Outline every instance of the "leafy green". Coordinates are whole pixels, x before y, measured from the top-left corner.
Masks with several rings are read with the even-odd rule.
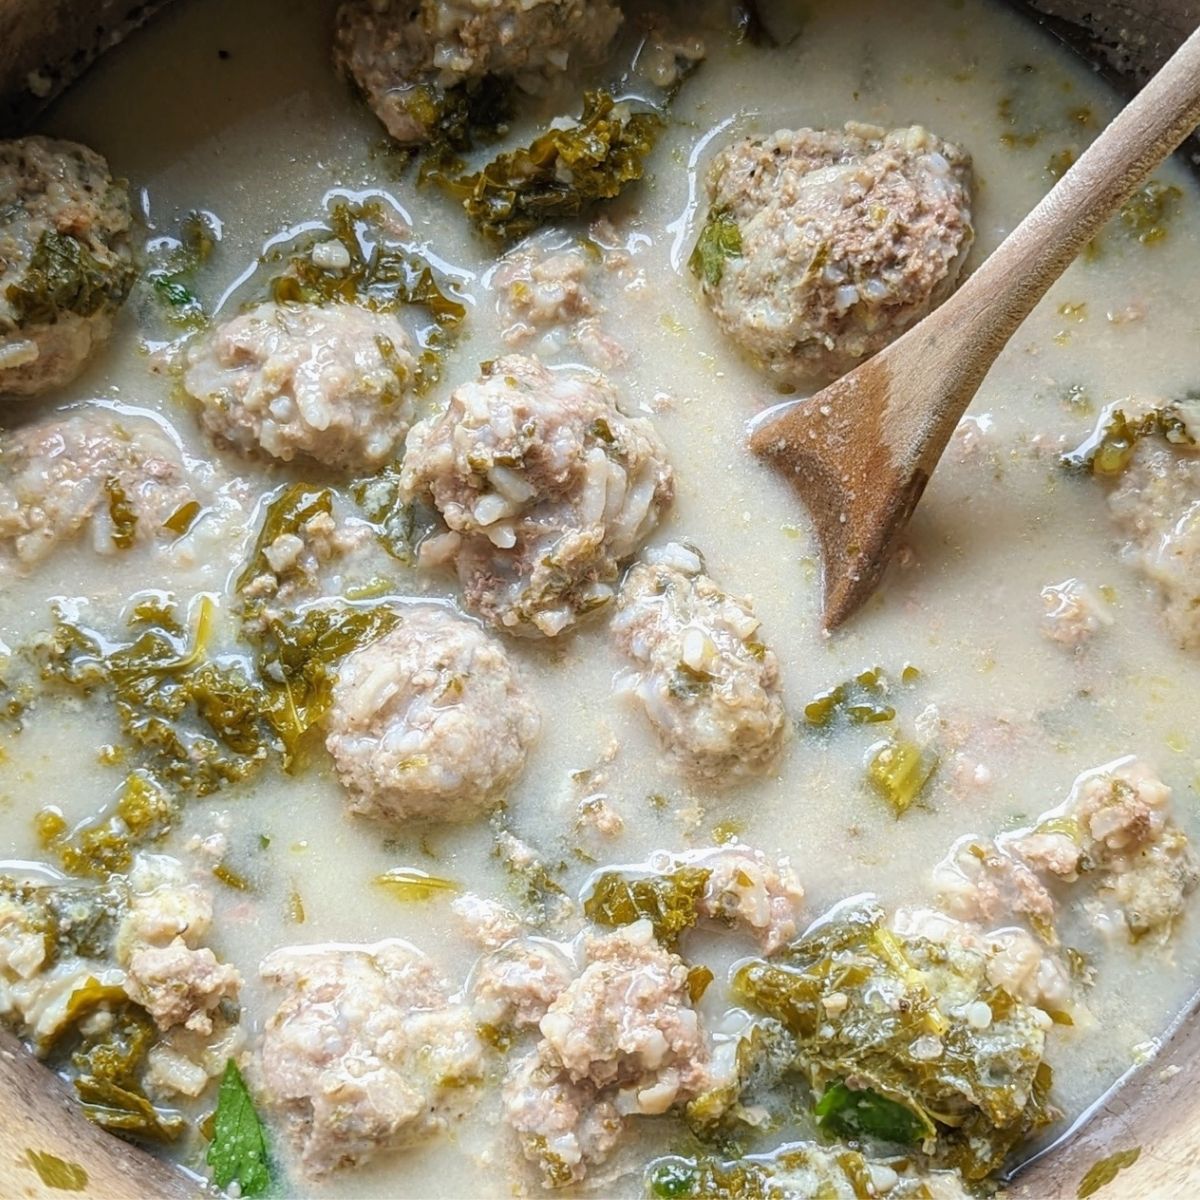
[[[685,866],[663,875],[630,876],[619,872],[606,872],[596,880],[584,901],[584,914],[596,924],[612,927],[630,924],[644,917],[652,922],[656,937],[666,945],[673,945],[681,933],[695,924],[701,899],[711,872],[707,869]]]
[[[403,499],[399,484],[399,471],[393,468],[388,468],[376,475],[356,482],[350,492],[388,554],[404,565],[415,564],[417,533],[417,518],[414,504]]]
[[[988,956],[963,944],[899,935],[889,928],[879,907],[869,903],[832,916],[772,960],[751,960],[737,971],[733,983],[734,996],[780,1021],[797,1040],[796,1066],[806,1072],[815,1091],[846,1078],[909,1111],[914,1130],[937,1161],[957,1168],[970,1180],[982,1179],[1001,1164],[1012,1147],[1057,1116],[1047,1099],[1051,1073],[1042,1060],[1045,1038],[1042,1016],[987,980]],[[965,1012],[977,1003],[987,1004],[990,1020],[982,1030],[967,1022]]]
[[[150,244],[145,278],[155,297],[161,304],[168,321],[187,330],[203,327],[208,316],[191,285],[195,276],[211,256],[218,239],[218,233],[211,216],[193,209],[180,222],[178,236],[159,238]]]
[[[223,1190],[236,1182],[242,1196],[257,1196],[267,1190],[271,1182],[270,1162],[263,1126],[255,1110],[252,1099],[234,1060],[229,1059],[220,1083],[212,1138],[207,1154],[207,1162],[213,1170],[213,1182]]]
[[[873,752],[867,764],[867,780],[891,808],[897,817],[908,811],[932,777],[938,766],[937,756],[906,739],[894,737],[879,745]]]
[[[42,966],[48,971],[61,959],[72,957],[100,960],[107,958],[126,907],[123,895],[113,889],[86,884],[57,884],[52,886],[16,880],[8,876],[0,876],[0,899],[8,900],[22,910],[22,922],[26,930],[42,937],[45,957]]]
[[[526,147],[501,154],[476,173],[456,176],[440,173],[430,175],[460,202],[480,233],[500,243],[521,237],[548,222],[578,216],[600,201],[617,197],[627,186],[643,177],[644,163],[664,122],[653,112],[632,113],[606,92],[594,91],[585,93],[582,113],[577,123],[566,128],[549,128]]]
[[[726,259],[741,257],[742,252],[742,241],[740,229],[733,217],[723,208],[714,207],[710,211],[690,257],[688,265],[693,274],[709,287],[716,287],[722,281]]]
[[[1119,407],[1106,412],[1094,432],[1078,447],[1062,456],[1063,464],[1072,469],[1106,477],[1118,476],[1129,466],[1138,443],[1145,438],[1160,437],[1173,445],[1195,446],[1195,438],[1191,435],[1178,404],[1166,404],[1131,420]]]
[[[827,728],[840,719],[853,724],[887,723],[897,715],[893,706],[885,702],[891,691],[891,682],[881,668],[870,668],[860,672],[852,679],[816,694],[804,707],[805,723],[812,727]],[[910,665],[905,667],[901,674],[902,683],[912,683],[919,677],[920,672]]]
[[[130,263],[122,259],[110,267],[102,264],[82,241],[68,234],[46,229],[40,236],[25,274],[7,287],[5,295],[19,325],[53,323],[65,312],[88,318],[106,307],[119,305],[128,293],[136,271]]]
[[[127,743],[142,753],[145,763],[159,778],[200,795],[208,795],[226,783],[245,779],[265,761],[270,746],[261,720],[262,694],[239,664],[214,661],[206,655],[215,617],[215,600],[202,594],[195,603],[194,631],[189,641],[170,610],[135,610],[131,625],[136,626],[129,641],[112,641],[57,612],[53,632],[40,647],[43,677],[86,695],[103,689],[111,700]]]
[[[1141,244],[1148,245],[1161,241],[1167,236],[1167,223],[1183,202],[1183,194],[1180,188],[1152,179],[1146,183],[1121,207],[1118,217],[1121,227]]]
[[[276,540],[285,535],[299,536],[308,522],[318,515],[331,515],[333,510],[333,495],[329,488],[311,486],[304,483],[296,483],[283,488],[269,503],[252,551],[235,584],[236,590],[241,594],[255,580],[265,574],[274,574],[266,554]]]
[[[1128,1168],[1138,1161],[1141,1151],[1140,1146],[1117,1152],[1095,1163],[1085,1174],[1081,1180],[1077,1190],[1077,1200],[1086,1200],[1114,1180],[1121,1170]]]
[[[865,1136],[888,1142],[911,1146],[921,1140],[924,1130],[921,1123],[907,1107],[880,1095],[869,1088],[852,1089],[840,1080],[829,1085],[814,1108],[818,1126],[823,1130],[839,1137],[857,1139]]]
[[[128,549],[134,544],[137,528],[137,514],[119,480],[114,477],[107,477],[104,486],[108,501],[110,519],[113,527],[112,540],[119,549]]]

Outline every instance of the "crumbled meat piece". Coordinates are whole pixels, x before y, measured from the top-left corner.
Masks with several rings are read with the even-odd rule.
[[[1130,936],[1168,935],[1200,877],[1200,871],[1186,835],[1173,823],[1169,807],[1171,791],[1143,762],[1127,760],[1081,776],[1066,803],[1043,816],[1032,831],[1005,838],[1005,849],[1022,857],[1031,867],[1070,882],[1098,871],[1100,875],[1100,898],[1114,901]]]
[[[702,290],[723,330],[782,385],[808,386],[841,374],[888,344],[939,304],[952,291],[972,240],[969,157],[920,126],[892,130],[851,123],[842,130],[782,130],[768,137],[740,140],[717,155],[708,174],[711,223],[701,242],[719,228],[721,247],[710,248],[708,269],[700,271]]]
[[[494,950],[519,935],[522,928],[522,922],[516,914],[499,902],[469,892],[453,899],[450,908],[460,920],[468,937],[484,950]]]
[[[190,948],[196,948],[209,932],[213,918],[213,907],[210,893],[198,884],[189,882],[181,865],[176,860],[160,855],[142,854],[137,856],[129,876],[129,905],[116,939],[117,959],[125,962],[141,946],[166,947],[179,938]]]
[[[539,1166],[545,1186],[556,1187],[584,1178],[590,1168],[605,1161],[620,1141],[626,1122],[611,1098],[599,1095],[591,1084],[572,1082],[544,1043],[514,1064],[504,1081],[502,1099],[505,1122],[519,1137],[525,1156]]]
[[[210,948],[190,949],[181,936],[176,938],[165,947],[148,946],[137,948],[129,959],[125,988],[130,997],[148,1011],[162,1031],[178,1025],[202,1034],[210,1034],[213,1030],[212,1012],[223,1000],[237,996],[242,977],[234,967],[219,963]]]
[[[1119,529],[1129,538],[1127,553],[1147,577],[1161,589],[1165,625],[1183,648],[1200,648],[1200,454],[1195,447],[1166,445],[1157,439],[1145,439],[1137,445],[1132,460],[1109,497],[1109,509]]]
[[[484,957],[477,966],[471,979],[471,1002],[473,1011],[480,1022],[498,1028],[525,1028],[538,1025],[550,1005],[577,974],[575,966],[553,943],[531,938],[513,940]]]
[[[780,691],[779,665],[775,655],[761,640],[760,623],[747,601],[724,592],[704,572],[700,556],[684,547],[671,544],[650,561],[633,566],[625,579],[612,629],[618,648],[635,663],[626,683],[628,694],[645,710],[672,764],[682,773],[710,782],[729,782],[769,770],[777,760],[789,727]]]
[[[697,864],[710,869],[701,902],[702,913],[711,918],[746,926],[757,935],[764,954],[773,954],[794,938],[805,893],[786,858],[773,864],[762,851],[738,845],[722,849],[697,859]]]
[[[272,952],[260,966],[263,978],[286,993],[265,1026],[261,1050],[262,1077],[268,1102],[281,1112],[300,1151],[304,1172],[317,1179],[340,1167],[361,1165],[381,1151],[407,1144],[446,1127],[459,1110],[482,1071],[482,1051],[468,1007],[449,1001],[446,984],[430,961],[408,944],[392,939],[368,946],[325,946],[285,948]]]
[[[78,375],[94,352],[109,338],[115,314],[126,297],[135,276],[129,234],[131,218],[128,190],[123,181],[114,181],[104,158],[82,145],[40,137],[30,137],[0,143],[0,394],[32,395],[65,385]]]
[[[1041,628],[1044,635],[1051,640],[1075,649],[1090,641],[1096,634],[1113,623],[1113,618],[1097,595],[1087,585],[1076,579],[1069,579],[1061,583],[1044,587],[1041,592],[1044,608]]]
[[[996,925],[1017,917],[1023,918],[1044,932],[1052,929],[1056,912],[1053,898],[1028,864],[995,843],[967,837],[958,842],[947,857],[934,868],[933,881],[940,905],[951,915],[962,920]]]
[[[395,629],[345,658],[339,669],[326,722],[326,744],[354,812],[398,823],[410,819],[469,820],[492,806],[523,769],[527,750],[539,731],[539,717],[503,647],[475,623],[439,606],[405,607]]]
[[[199,401],[200,422],[216,440],[248,454],[263,453],[278,460],[309,459],[340,471],[376,471],[394,458],[411,423],[417,365],[405,330],[395,316],[346,303],[325,305],[266,302],[221,324],[188,349],[183,387]]]
[[[546,83],[601,57],[621,22],[620,10],[607,0],[417,0],[344,0],[337,12],[334,55],[339,69],[356,84],[393,139],[405,145],[418,145],[436,137],[449,90],[494,76],[512,80],[523,90],[536,94],[544,91]]]
[[[612,600],[619,565],[637,550],[673,497],[675,480],[660,439],[650,422],[622,415],[614,390],[604,379],[569,370],[550,372],[535,358],[512,355],[491,363],[480,379],[456,388],[445,411],[412,427],[400,482],[407,499],[427,499],[440,513],[449,531],[422,543],[422,563],[455,561],[467,607],[507,633],[554,637]]]
[[[97,554],[112,555],[137,543],[176,537],[163,523],[195,497],[177,449],[155,423],[102,410],[91,411],[17,427],[0,435],[0,562],[22,570],[31,568],[54,550],[87,530],[87,542]]]

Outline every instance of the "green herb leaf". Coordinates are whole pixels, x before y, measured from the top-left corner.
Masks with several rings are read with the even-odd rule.
[[[212,1140],[207,1153],[207,1162],[213,1169],[213,1182],[223,1190],[236,1181],[243,1196],[261,1195],[270,1185],[271,1177],[267,1147],[263,1128],[241,1074],[231,1058],[227,1063],[220,1085]]]
[[[873,1137],[883,1141],[911,1145],[919,1141],[924,1133],[924,1123],[908,1108],[867,1088],[853,1090],[840,1081],[829,1085],[814,1108],[818,1126],[825,1131],[844,1138]]]
[[[726,259],[741,257],[742,252],[742,240],[740,230],[735,220],[724,209],[714,208],[710,212],[689,260],[689,267],[694,275],[709,287],[716,287],[722,281]]]
[[[1128,1168],[1138,1161],[1141,1151],[1140,1146],[1115,1153],[1095,1163],[1082,1178],[1077,1191],[1077,1200],[1086,1200],[1115,1179],[1121,1170]]]
[[[585,915],[595,923],[610,927],[630,924],[644,917],[652,922],[656,936],[666,945],[672,945],[683,931],[695,924],[698,916],[698,906],[711,871],[702,868],[682,867],[668,874],[655,876],[630,877],[618,872],[609,872],[600,876],[584,902]]]
[[[85,318],[93,315],[106,305],[118,305],[127,294],[135,274],[131,264],[122,261],[107,270],[81,241],[70,235],[47,230],[41,234],[25,275],[7,287],[5,295],[19,324],[55,322],[60,314],[69,312]]]

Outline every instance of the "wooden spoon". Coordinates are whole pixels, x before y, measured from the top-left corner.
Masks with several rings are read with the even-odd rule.
[[[947,302],[878,354],[810,398],[781,405],[761,415],[751,427],[750,448],[786,475],[810,511],[824,560],[824,625],[831,630],[844,622],[870,597],[953,431],[1000,351],[1051,285],[1119,207],[1200,122],[1200,29],[1196,30],[1043,199]]]

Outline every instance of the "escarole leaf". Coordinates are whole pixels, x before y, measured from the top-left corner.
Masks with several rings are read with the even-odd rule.
[[[5,295],[19,324],[54,322],[63,312],[85,317],[92,316],[107,304],[119,304],[128,292],[135,272],[130,264],[122,262],[106,268],[82,242],[69,234],[46,230],[40,236],[25,274],[6,288]]]
[[[814,1108],[818,1126],[823,1130],[840,1137],[851,1138],[872,1137],[882,1141],[908,1145],[918,1142],[925,1133],[922,1124],[910,1110],[868,1088],[853,1090],[839,1080],[828,1087]]]
[[[689,267],[693,274],[709,287],[716,287],[722,281],[726,260],[742,256],[742,241],[740,229],[732,216],[723,208],[713,208],[709,213],[689,260]]]
[[[437,172],[429,175],[459,201],[481,234],[499,243],[524,236],[546,222],[577,216],[597,202],[613,198],[644,175],[644,163],[664,123],[655,112],[633,112],[605,91],[586,92],[581,117],[571,127],[547,129],[526,147],[500,155],[476,173],[452,177]]]
[[[207,1153],[207,1162],[213,1170],[213,1182],[223,1190],[236,1182],[243,1197],[261,1195],[271,1184],[270,1165],[264,1130],[242,1076],[234,1061],[229,1059],[220,1083],[212,1140]]]
[[[598,877],[584,903],[585,915],[596,924],[612,927],[630,924],[643,918],[651,920],[656,937],[666,945],[672,945],[683,931],[695,924],[702,895],[711,872],[702,868],[682,867],[668,874],[634,877],[610,871]]]

